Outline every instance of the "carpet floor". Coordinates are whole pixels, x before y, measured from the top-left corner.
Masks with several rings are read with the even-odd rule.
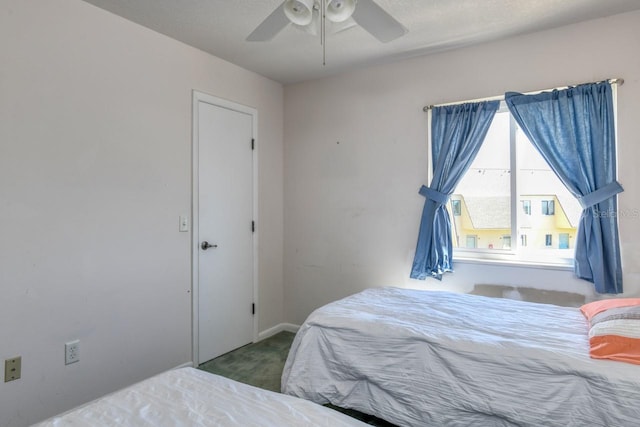
[[[288,332],[282,332],[259,342],[247,345],[199,365],[199,369],[230,378],[234,380],[276,392],[280,392],[281,376],[287,356],[295,334]],[[393,427],[394,425],[375,417],[352,410],[336,407],[332,405],[325,405],[333,409],[337,410],[371,425],[382,427]]]

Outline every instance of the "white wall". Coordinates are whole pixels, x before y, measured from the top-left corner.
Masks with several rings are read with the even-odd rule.
[[[282,180],[283,86],[77,0],[0,0],[0,359],[22,355],[22,380],[0,384],[0,426],[23,426],[164,370],[191,361],[191,269],[189,233],[178,233],[178,216],[191,213],[191,98],[193,89],[254,107],[259,111],[259,325],[261,331],[283,322],[282,249],[283,245]],[[80,339],[80,363],[64,366],[63,344],[72,339]]]
[[[638,212],[640,205],[638,169],[640,124],[640,57],[636,54],[640,39],[640,13],[636,12],[468,48],[368,68],[332,77],[285,87],[285,308],[287,321],[300,324],[315,307],[368,287],[389,285],[470,291],[474,284],[503,284],[562,290],[595,297],[591,284],[574,278],[572,272],[457,263],[455,274],[446,275],[443,281],[413,281],[408,279],[415,248],[420,217],[424,199],[417,193],[420,186],[427,183],[426,115],[421,108],[426,105],[499,95],[509,90],[524,92],[621,76],[627,82],[619,89],[619,180],[626,190],[619,198],[620,212]],[[637,214],[619,218],[626,296],[640,295],[640,219]]]

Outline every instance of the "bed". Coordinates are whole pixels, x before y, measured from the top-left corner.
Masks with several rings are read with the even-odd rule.
[[[366,426],[362,422],[333,410],[310,402],[233,381],[229,379],[192,368],[182,368],[166,372],[42,422],[36,427],[69,426],[105,427],[110,426],[160,427],[197,426],[248,426],[298,427],[302,426],[351,427]]]
[[[303,324],[294,339],[282,376],[282,392],[323,404],[329,403],[367,413],[401,426],[640,426],[640,366],[616,361],[589,358],[588,324],[579,309],[457,293],[389,288],[370,289],[316,309]]]

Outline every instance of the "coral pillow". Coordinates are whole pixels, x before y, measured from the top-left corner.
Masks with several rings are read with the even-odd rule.
[[[597,301],[582,306],[581,310],[590,323],[589,337],[590,349],[590,357],[595,358],[617,360],[640,365],[640,298],[622,298]]]

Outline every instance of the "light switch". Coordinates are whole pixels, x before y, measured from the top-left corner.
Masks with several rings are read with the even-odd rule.
[[[181,215],[179,218],[179,231],[182,232],[188,232],[189,230],[189,220],[187,215]]]

